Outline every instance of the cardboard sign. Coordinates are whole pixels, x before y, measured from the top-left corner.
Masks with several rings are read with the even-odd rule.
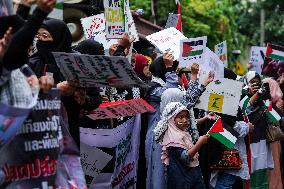
[[[95,147],[90,146],[84,143],[80,143],[80,147],[81,161],[82,167],[85,174],[86,175],[93,177],[95,179],[97,175],[99,175],[101,171],[107,164],[112,158],[112,156]]]
[[[85,37],[88,39],[92,39],[102,43],[105,49],[109,49],[111,45],[117,43],[117,39],[108,39],[106,38],[105,25],[105,18],[104,13],[100,14],[81,19],[81,23],[84,31]],[[130,11],[129,6],[126,11],[126,15],[127,31],[130,37],[135,39],[135,41],[138,41],[139,39],[135,24]]]
[[[125,0],[125,13],[126,11],[125,17],[126,27],[126,31],[127,31],[129,36],[131,36],[131,38],[135,39],[134,42],[139,41],[139,38],[137,30],[135,24],[129,5],[129,0]]]
[[[262,74],[270,77],[274,77],[277,78],[284,73],[284,47],[282,46],[275,45],[271,44],[268,44],[266,52],[266,58],[265,56],[262,72]]]
[[[94,110],[87,116],[93,120],[102,119],[117,118],[122,117],[133,116],[140,113],[143,113],[151,111],[155,111],[155,109],[149,104],[144,100],[140,98],[137,99],[127,100],[112,102],[108,103],[104,103]]]
[[[252,46],[250,52],[250,61],[248,62],[252,63],[253,66],[251,70],[254,71],[255,71],[260,74],[261,74],[262,70],[262,68],[264,61],[266,51],[266,47],[264,47]]]
[[[186,67],[190,68],[194,62],[200,65],[203,64],[204,60],[204,54],[206,50],[207,36],[205,36],[203,37],[191,38],[183,40],[180,41],[180,45],[181,51],[180,49],[179,68]]]
[[[224,63],[225,67],[228,67],[227,51],[227,46],[226,41],[224,41],[216,45],[215,46],[215,52],[218,56],[220,60]]]
[[[92,146],[101,147],[111,148],[116,147],[116,159],[114,167],[114,172],[111,174],[101,174],[97,176],[97,179],[94,179],[89,189],[100,188],[112,188],[116,189],[125,188],[136,188],[137,176],[137,171],[139,152],[139,144],[141,120],[140,115],[137,115],[116,128],[112,129],[90,129],[80,128],[80,134],[81,142]]]
[[[180,14],[176,14],[170,13],[169,14],[166,24],[165,28],[169,28],[172,27],[176,28]]]
[[[206,51],[204,57],[204,61],[201,65],[200,63],[199,78],[199,82],[202,83],[207,76],[210,71],[213,71],[214,75],[215,75],[214,80],[219,80],[223,78],[224,78],[224,65],[217,55],[208,48],[206,48]]]
[[[163,53],[169,52],[173,54],[174,58],[174,60],[177,60],[179,58],[180,52],[180,41],[186,39],[187,39],[182,33],[175,28],[171,27],[172,28],[165,29],[159,32],[146,36],[146,39],[150,42],[155,46]]]
[[[81,23],[84,31],[85,37],[88,39],[92,39],[102,43],[105,49],[109,49],[111,45],[117,43],[117,40],[115,39],[108,39],[106,38],[105,27],[105,20],[103,12],[102,14],[95,15],[90,17],[84,18],[81,19]]]
[[[238,107],[240,100],[242,92],[242,83],[238,81],[227,79],[223,79],[219,81],[212,82],[206,87],[206,91],[202,94],[199,100],[200,102],[196,104],[195,108],[201,109],[207,111],[211,111],[215,112],[229,115],[234,116],[236,116],[238,111]]]
[[[95,56],[79,54],[77,53],[62,53],[58,52],[53,54],[57,64],[66,80],[72,81],[74,85],[82,87],[100,87],[104,86],[123,87],[137,86],[144,87],[148,87],[136,74],[126,58],[122,57]]]
[[[125,0],[104,0],[104,10],[106,22],[106,38],[109,39],[115,39],[122,38],[124,33],[126,32],[125,13]]]

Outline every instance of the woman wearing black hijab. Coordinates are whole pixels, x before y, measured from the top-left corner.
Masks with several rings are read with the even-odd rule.
[[[102,44],[94,40],[90,39],[86,39],[86,40],[80,42],[74,49],[76,51],[80,52],[81,54],[96,55],[104,55],[104,48]]]
[[[72,51],[71,44],[72,46],[72,36],[67,26],[63,21],[55,19],[51,19],[44,22],[38,32],[37,37],[38,40],[36,44],[37,52],[29,58],[29,65],[33,70],[38,77],[45,76],[47,71],[52,73],[56,84],[60,82],[65,80],[56,64],[55,60],[51,52],[62,52],[71,53]]]

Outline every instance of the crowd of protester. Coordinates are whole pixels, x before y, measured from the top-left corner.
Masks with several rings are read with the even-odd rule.
[[[145,56],[132,50],[131,64],[138,77],[150,86],[147,90],[136,88],[86,88],[74,86],[64,78],[56,64],[52,52],[78,53],[92,55],[105,55],[103,44],[93,40],[84,40],[72,48],[72,36],[66,24],[62,21],[54,19],[46,19],[57,1],[53,0],[38,0],[36,9],[29,15],[31,2],[33,1],[25,0],[17,6],[16,17],[10,15],[13,13],[11,1],[3,1],[10,10],[5,12],[0,8],[0,71],[0,102],[15,107],[26,108],[38,93],[46,93],[52,88],[58,88],[62,94],[61,101],[67,114],[69,126],[69,131],[78,148],[80,147],[80,137],[79,127],[92,128],[113,128],[124,122],[127,118],[107,120],[92,120],[84,113],[96,109],[101,103],[138,98],[144,98],[156,111],[143,114],[140,138],[138,177],[137,188],[158,189],[193,189],[214,188],[219,189],[244,188],[246,181],[251,180],[250,188],[257,189],[283,189],[283,162],[282,150],[284,146],[281,140],[268,140],[266,133],[269,127],[279,126],[283,129],[283,110],[284,74],[277,78],[266,78],[251,70],[244,76],[243,83],[244,88],[242,97],[249,96],[249,103],[244,112],[248,115],[244,115],[240,108],[237,117],[194,109],[196,103],[208,84],[214,80],[214,75],[211,71],[203,83],[198,82],[199,64],[193,64],[190,70],[178,70],[178,61],[174,61],[173,55],[169,53],[157,56],[153,47],[149,56]],[[214,170],[209,166],[219,161],[225,149],[223,145],[208,135],[208,131],[219,116],[230,127],[239,134],[234,147],[239,153],[243,166],[237,170]],[[132,41],[127,34],[110,47],[109,56],[128,56]],[[281,115],[282,119],[273,126],[265,116],[266,107],[264,103],[265,98],[273,102],[273,108]],[[236,80],[238,75],[225,67],[224,77],[229,79]],[[267,88],[262,87],[264,83],[269,83]],[[262,167],[260,175],[257,167]],[[250,146],[250,159],[248,152]],[[184,77],[189,81],[186,83]]]

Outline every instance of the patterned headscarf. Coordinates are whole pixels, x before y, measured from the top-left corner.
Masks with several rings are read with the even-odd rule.
[[[188,131],[183,131],[176,127],[174,119],[179,113],[183,111],[187,111],[189,112],[187,108],[179,102],[173,102],[168,104],[163,112],[162,117],[162,119],[158,122],[157,126],[154,131],[155,136],[155,140],[160,142],[162,146],[162,156],[161,158],[164,164],[168,165],[169,163],[169,159],[167,149],[169,147],[177,147],[182,148],[188,151],[191,147],[192,149],[193,143],[192,138]],[[192,161],[189,166],[196,166],[196,162],[198,163],[198,161],[193,161]],[[197,160],[198,154],[192,158],[195,160]]]

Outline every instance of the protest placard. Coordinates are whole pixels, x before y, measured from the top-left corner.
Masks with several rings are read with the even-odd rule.
[[[200,63],[199,76],[199,82],[202,83],[207,76],[210,71],[212,71],[214,74],[214,80],[218,80],[224,78],[224,65],[217,55],[208,48],[206,48],[206,51],[204,55],[204,61],[201,65]]]
[[[117,43],[117,39],[108,39],[106,38],[105,25],[105,18],[104,13],[100,14],[84,18],[81,19],[81,23],[83,28],[86,39],[92,39],[102,43],[105,49],[109,49],[109,47],[113,44]],[[126,13],[126,21],[127,25],[126,30],[131,38],[135,39],[135,41],[138,41],[139,39],[135,24],[130,11],[129,6],[127,6]]]
[[[165,28],[169,28],[172,27],[176,28],[180,14],[169,13],[169,14],[166,24]]]
[[[81,23],[84,31],[85,37],[88,39],[92,39],[102,43],[105,49],[109,49],[109,48],[111,45],[116,43],[118,41],[115,39],[108,39],[106,38],[105,25],[105,18],[103,13],[101,14],[100,14],[84,18],[81,19]]]
[[[101,174],[104,176],[109,178],[101,178],[99,174],[98,176],[99,179],[93,181],[91,186],[89,188],[91,189],[96,188],[100,188],[103,184],[105,188],[113,188],[117,189],[122,188],[136,188],[137,176],[137,170],[139,150],[139,136],[141,124],[141,120],[140,115],[137,115],[116,128],[112,129],[92,129],[80,128],[80,134],[81,142],[92,146],[101,147],[111,148],[115,147],[116,149],[115,155],[116,159],[115,161],[114,170],[112,174]]]
[[[274,77],[277,78],[284,73],[284,47],[282,46],[270,44],[267,45],[266,54],[262,70],[262,74],[270,77]]]
[[[81,161],[82,167],[85,174],[86,175],[93,177],[94,180],[98,174],[99,175],[101,171],[107,164],[112,158],[112,156],[95,147],[93,147],[84,143],[80,143],[80,147]]]
[[[89,113],[88,117],[94,120],[100,119],[117,118],[122,117],[133,116],[140,113],[143,113],[151,111],[155,111],[155,109],[149,104],[144,100],[140,98],[136,99],[126,100],[107,103],[103,103],[97,108],[91,112]]]
[[[262,68],[264,61],[266,51],[266,47],[264,47],[252,46],[250,52],[250,61],[249,61],[252,65],[251,71],[255,71],[260,74],[261,74],[262,70]]]
[[[126,32],[128,32],[128,34],[133,40],[134,38],[134,42],[139,41],[139,38],[137,30],[135,24],[129,5],[129,0],[125,0],[125,14],[126,12],[125,16],[126,28]]]
[[[227,45],[226,41],[224,41],[216,45],[215,46],[215,52],[221,61],[224,63],[225,67],[228,67],[227,56]]]
[[[206,50],[207,38],[207,36],[203,36],[203,37],[192,38],[186,39],[180,41],[180,47],[179,66],[181,68],[186,67],[190,68],[194,62],[200,65],[203,64],[204,60],[204,54]]]
[[[76,155],[76,150],[69,148],[72,144],[72,137],[65,135],[67,131],[64,126],[64,122],[62,117],[61,108],[60,92],[56,89],[51,89],[48,94],[40,93],[39,96],[38,102],[30,112],[22,127],[18,129],[15,137],[3,146],[0,150],[0,154],[5,154],[5,156],[0,156],[0,168],[1,172],[0,177],[0,188],[14,189],[15,188],[27,189],[36,188],[86,188],[85,180],[83,176],[83,171],[80,164],[79,157],[79,153]],[[67,153],[71,151],[72,153],[71,157]]]
[[[66,80],[72,81],[74,85],[84,87],[100,87],[104,86],[123,87],[137,86],[142,87],[148,87],[137,75],[134,71],[127,59],[128,58],[122,57],[96,56],[86,55],[75,53],[62,53],[58,52],[53,54],[57,64]]]
[[[223,80],[218,80],[214,82],[212,82],[207,86],[205,91],[201,96],[199,100],[200,102],[196,104],[195,108],[202,109],[202,110],[215,112],[229,115],[234,116],[236,116],[238,111],[238,106],[240,101],[242,90],[242,82],[237,81],[228,79],[221,79]]]
[[[106,22],[106,38],[109,39],[115,39],[122,38],[124,33],[126,32],[125,12],[125,0],[104,0],[104,11]]]
[[[159,49],[162,53],[170,52],[171,53],[174,55],[174,60],[176,60],[179,58],[180,52],[180,41],[186,39],[187,39],[182,33],[175,28],[173,27],[171,27],[147,36],[146,35],[146,39]]]

